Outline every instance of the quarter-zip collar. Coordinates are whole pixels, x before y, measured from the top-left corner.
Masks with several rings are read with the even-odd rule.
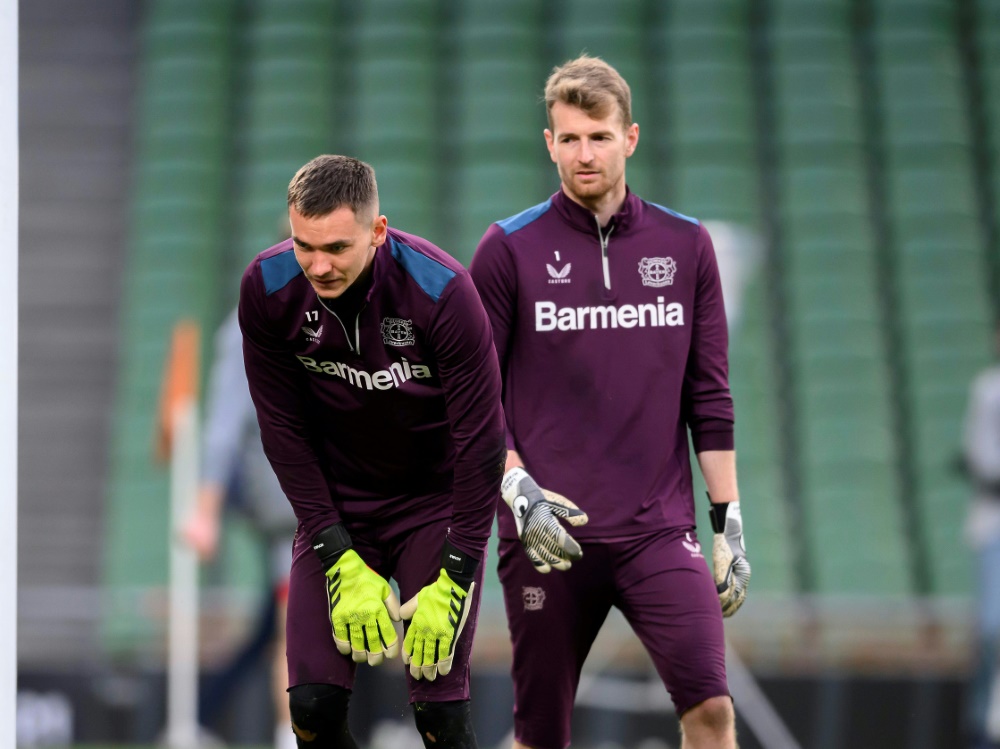
[[[335,299],[325,300],[318,296],[321,305],[340,323],[351,350],[356,354],[360,354],[360,315],[371,300],[381,269],[380,257],[383,253],[376,248],[372,261],[365,273],[340,296]]]
[[[588,209],[572,200],[560,189],[551,198],[552,205],[562,218],[575,229],[593,236],[598,236],[598,223],[595,218],[595,214]],[[614,214],[606,226],[600,229],[606,235],[609,228],[614,227],[615,234],[619,234],[627,229],[632,222],[637,219],[641,206],[642,201],[626,187],[626,195],[622,206],[618,212]]]

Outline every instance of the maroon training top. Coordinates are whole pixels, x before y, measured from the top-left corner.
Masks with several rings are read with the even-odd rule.
[[[358,302],[359,311],[343,317],[322,304],[297,263],[290,239],[263,252],[251,262],[242,279],[239,308],[247,376],[259,421],[263,447],[307,537],[338,521],[368,523],[410,516],[414,527],[450,517],[450,539],[457,548],[481,558],[498,501],[503,432],[499,373],[489,322],[468,271],[446,253],[420,237],[389,229],[387,242],[375,252],[369,290]]]
[[[728,384],[727,327],[717,263],[709,234],[698,221],[645,201],[628,191],[624,206],[603,229],[593,214],[559,192],[543,203],[489,227],[469,267],[491,320],[503,378],[508,447],[517,450],[539,485],[566,495],[589,514],[589,524],[572,530],[579,539],[603,539],[695,523],[687,428],[697,451],[733,449],[733,408]],[[501,537],[516,538],[513,517],[505,510],[499,513]]]

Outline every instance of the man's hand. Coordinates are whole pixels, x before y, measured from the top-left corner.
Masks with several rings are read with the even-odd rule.
[[[473,581],[478,562],[446,542],[442,556],[442,567],[436,582],[426,586],[402,606],[400,613],[403,619],[411,621],[406,633],[403,646],[403,662],[408,665],[413,678],[434,681],[438,675],[445,676],[451,671],[455,648],[468,617],[475,585]]]
[[[180,529],[180,538],[193,549],[201,562],[206,562],[214,558],[218,549],[221,532],[221,516],[225,493],[223,487],[213,482],[205,482],[199,489],[194,509],[184,522]]]
[[[582,558],[582,551],[579,545],[560,524],[556,518],[564,518],[571,526],[583,526],[588,520],[587,515],[565,497],[540,488],[522,467],[513,467],[505,473],[501,485],[502,497],[514,514],[518,535],[529,558],[539,572],[548,573],[551,569],[568,570],[572,562]]]
[[[351,543],[342,525],[337,524],[320,532],[312,542],[325,569],[329,613],[334,641],[339,652],[351,656],[355,662],[379,665],[386,658],[396,657],[399,649],[398,637],[392,622],[400,620],[399,603],[387,581],[366,565],[357,553],[350,547],[342,548],[343,542]]]
[[[714,532],[713,555],[714,577],[724,617],[729,617],[739,609],[745,600],[751,573],[751,568],[746,556],[739,500],[730,503],[712,504],[710,510],[711,523]]]

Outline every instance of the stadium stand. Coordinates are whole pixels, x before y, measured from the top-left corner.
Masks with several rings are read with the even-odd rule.
[[[652,60],[666,84],[666,96],[652,97],[655,118],[666,125],[661,132],[647,131],[647,138],[668,140],[673,171],[670,192],[663,198],[671,208],[703,220],[727,221],[756,230],[761,226],[758,162],[750,65],[750,39],[748,19],[741,3],[704,3],[683,1],[673,4],[663,27],[656,31],[663,53]],[[759,274],[749,282],[741,323],[730,340],[732,383],[737,412],[737,449],[740,456],[741,490],[758,505],[745,519],[748,537],[761,539],[754,542],[754,587],[764,593],[787,594],[796,589],[787,512],[784,507],[774,403],[778,395],[774,370],[774,346],[766,288]],[[704,546],[711,540],[704,521],[699,535]]]
[[[769,34],[774,85],[780,205],[786,274],[784,280],[790,336],[788,352],[796,375],[792,396],[801,438],[802,498],[809,524],[807,532],[813,557],[816,593],[908,593],[911,589],[906,566],[906,551],[894,486],[892,437],[889,411],[890,391],[879,308],[873,236],[865,229],[869,222],[865,165],[863,160],[861,101],[851,50],[848,2],[776,2]],[[863,574],[874,567],[881,571],[877,576]]]
[[[988,362],[989,332],[982,238],[977,217],[971,161],[971,143],[956,43],[954,5],[942,2],[902,3],[885,0],[877,4],[872,32],[877,62],[875,73],[880,88],[888,189],[887,217],[891,231],[901,325],[899,332],[904,366],[909,374],[909,392],[903,394],[912,416],[917,509],[922,515],[930,567],[930,591],[940,593],[967,591],[972,580],[967,556],[954,551],[960,535],[965,488],[951,467],[949,446],[956,445],[969,381],[980,366]]]
[[[454,86],[447,133],[454,143],[453,165],[455,172],[448,202],[455,207],[448,212],[447,223],[455,227],[444,235],[449,251],[467,264],[487,225],[524,209],[531,200],[542,202],[555,188],[541,134],[545,125],[544,109],[538,103],[546,68],[542,60],[543,32],[541,5],[521,0],[497,6],[479,3],[462,3],[454,19],[452,73],[449,82]]]
[[[437,49],[440,31],[437,4],[430,1],[378,0],[357,5],[348,31],[358,42],[353,50],[354,99],[338,103],[338,110],[349,105],[358,114],[350,138],[358,156],[375,166],[382,205],[391,226],[427,236],[438,236],[440,192],[436,171],[440,97],[439,86],[441,71]]]
[[[260,0],[250,5],[242,32],[240,95],[234,123],[235,146],[230,154],[236,208],[233,224],[237,252],[230,257],[235,275],[257,252],[282,238],[279,232],[285,208],[285,190],[293,172],[314,155],[336,149],[338,132],[335,119],[337,69],[334,5],[318,0],[294,0],[290,2]],[[228,299],[235,304],[235,286],[229,286]]]
[[[992,274],[991,292],[995,317],[1000,319],[1000,6],[987,0],[967,6],[974,11],[968,42],[975,55],[972,62],[979,65],[970,71],[977,85],[980,125],[979,134],[982,140],[977,145],[982,156],[978,163],[982,170],[984,206],[989,237],[987,251]]]
[[[144,25],[144,49],[138,96],[131,233],[121,312],[122,339],[131,342],[123,351],[118,384],[116,425],[112,450],[106,578],[113,594],[105,625],[112,642],[121,645],[148,636],[150,620],[138,615],[146,586],[163,584],[166,568],[167,544],[150,544],[142,528],[167,526],[166,480],[162,472],[151,468],[151,452],[160,379],[172,325],[182,316],[208,321],[218,314],[215,303],[222,259],[229,161],[225,147],[230,125],[228,117],[234,58],[235,2],[183,2],[151,4]]]

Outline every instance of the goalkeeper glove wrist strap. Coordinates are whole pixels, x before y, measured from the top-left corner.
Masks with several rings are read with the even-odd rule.
[[[337,523],[321,530],[312,538],[312,548],[317,553],[324,570],[328,570],[346,551],[352,548],[352,542],[350,536],[342,523]]]
[[[712,528],[714,533],[722,533],[725,531],[727,511],[731,503],[711,503],[709,512]]]
[[[480,560],[456,548],[447,538],[443,546],[441,556],[441,566],[448,574],[452,581],[468,590],[474,579]]]

